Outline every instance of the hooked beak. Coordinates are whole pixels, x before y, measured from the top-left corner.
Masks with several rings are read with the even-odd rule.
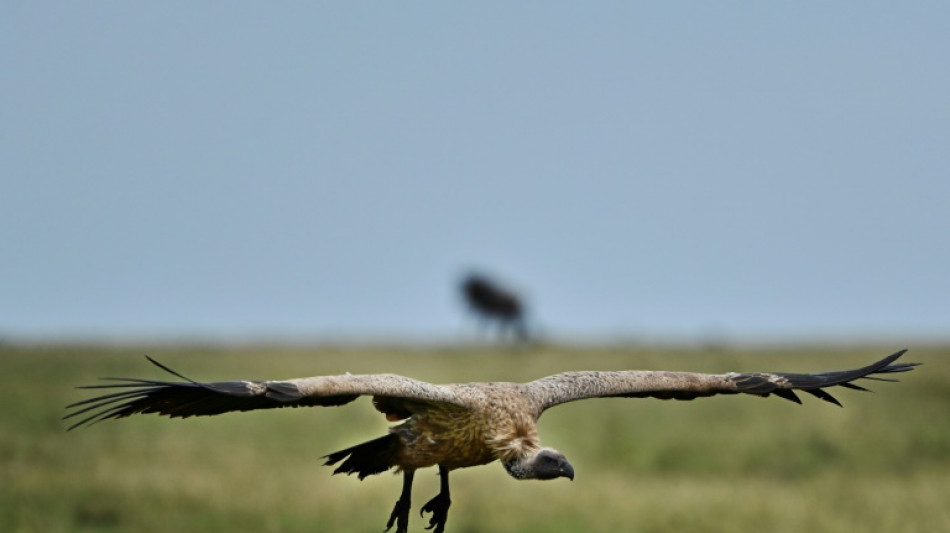
[[[574,470],[571,464],[565,461],[560,467],[560,476],[569,478],[572,482],[574,479]]]

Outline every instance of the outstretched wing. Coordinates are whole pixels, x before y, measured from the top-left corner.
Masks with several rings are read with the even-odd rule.
[[[415,402],[432,402],[464,406],[450,387],[432,384],[393,374],[346,375],[324,376],[278,381],[229,381],[202,383],[183,376],[151,358],[146,356],[152,364],[185,381],[163,381],[127,378],[103,378],[115,383],[78,387],[85,389],[119,389],[113,392],[71,404],[66,409],[73,409],[64,419],[86,415],[72,425],[69,429],[107,419],[123,418],[138,413],[156,413],[175,418],[214,415],[228,412],[290,407],[344,405],[363,395],[370,395],[388,405],[411,406]],[[401,411],[402,419],[411,413]]]
[[[589,398],[616,397],[648,397],[685,400],[722,394],[746,393],[766,397],[772,394],[797,403],[802,403],[793,390],[800,390],[837,405],[841,405],[825,388],[837,386],[858,390],[868,390],[852,382],[861,378],[884,381],[897,381],[874,376],[909,371],[919,363],[895,363],[907,350],[901,350],[875,363],[858,369],[810,374],[780,373],[746,373],[708,374],[683,372],[639,371],[570,372],[553,375],[525,384],[528,394],[538,402],[539,412],[559,404]]]

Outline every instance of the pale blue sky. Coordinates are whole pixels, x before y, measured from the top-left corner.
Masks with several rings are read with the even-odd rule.
[[[34,338],[95,337],[350,339],[470,339],[475,335],[455,296],[456,278],[470,268],[484,269],[521,290],[531,303],[532,320],[553,337],[578,339],[727,337],[735,339],[881,339],[898,342],[950,337],[950,3],[854,2],[613,2],[336,2],[95,2],[5,2],[0,9],[0,269],[0,335]]]

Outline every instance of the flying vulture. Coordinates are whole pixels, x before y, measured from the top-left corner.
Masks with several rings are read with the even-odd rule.
[[[420,514],[431,513],[428,529],[444,532],[450,502],[449,471],[499,461],[513,478],[547,480],[563,477],[574,479],[574,469],[561,452],[541,445],[535,423],[547,408],[581,399],[614,397],[688,400],[715,395],[744,393],[764,397],[773,395],[801,404],[796,389],[841,406],[826,389],[835,386],[867,391],[853,382],[859,379],[897,381],[875,376],[910,371],[918,363],[896,363],[906,350],[902,350],[863,368],[808,374],[780,373],[734,373],[716,374],[658,371],[579,371],[556,374],[526,383],[492,382],[438,385],[392,374],[322,376],[276,381],[252,381],[196,382],[148,357],[153,364],[184,381],[119,378],[105,378],[115,382],[79,388],[118,390],[67,406],[73,410],[64,418],[81,417],[69,429],[107,419],[118,419],[138,413],[152,413],[181,418],[269,408],[344,405],[363,395],[371,396],[374,407],[390,421],[403,421],[391,427],[386,435],[325,456],[325,465],[337,465],[333,473],[357,474],[360,479],[394,468],[403,474],[403,488],[387,522],[387,532],[394,524],[398,533],[407,532],[413,476],[418,468],[438,466],[441,491],[421,508]]]

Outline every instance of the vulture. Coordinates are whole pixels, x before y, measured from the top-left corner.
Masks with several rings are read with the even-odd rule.
[[[801,404],[796,389],[838,406],[842,405],[826,389],[837,386],[862,391],[868,390],[854,382],[860,379],[897,381],[879,376],[911,371],[918,363],[895,362],[907,351],[903,349],[872,364],[857,369],[806,374],[796,373],[733,373],[715,374],[663,371],[568,371],[525,383],[489,382],[437,385],[394,374],[336,375],[273,381],[242,381],[196,382],[147,357],[150,362],[183,381],[123,378],[103,378],[111,383],[78,387],[85,389],[107,389],[107,393],[68,405],[66,419],[80,417],[69,429],[108,419],[119,419],[138,413],[153,413],[178,418],[271,408],[344,405],[363,395],[371,396],[374,407],[394,424],[386,435],[324,456],[325,465],[337,466],[333,473],[355,474],[361,479],[394,468],[403,475],[402,490],[385,526],[388,532],[394,524],[398,533],[407,532],[413,476],[418,468],[438,466],[441,491],[421,508],[420,515],[431,514],[427,529],[443,533],[450,505],[449,474],[452,470],[499,461],[510,476],[520,480],[574,479],[574,468],[560,451],[541,445],[536,424],[544,410],[568,402],[591,398],[651,398],[685,400],[722,394],[746,394],[764,397],[772,395]]]

